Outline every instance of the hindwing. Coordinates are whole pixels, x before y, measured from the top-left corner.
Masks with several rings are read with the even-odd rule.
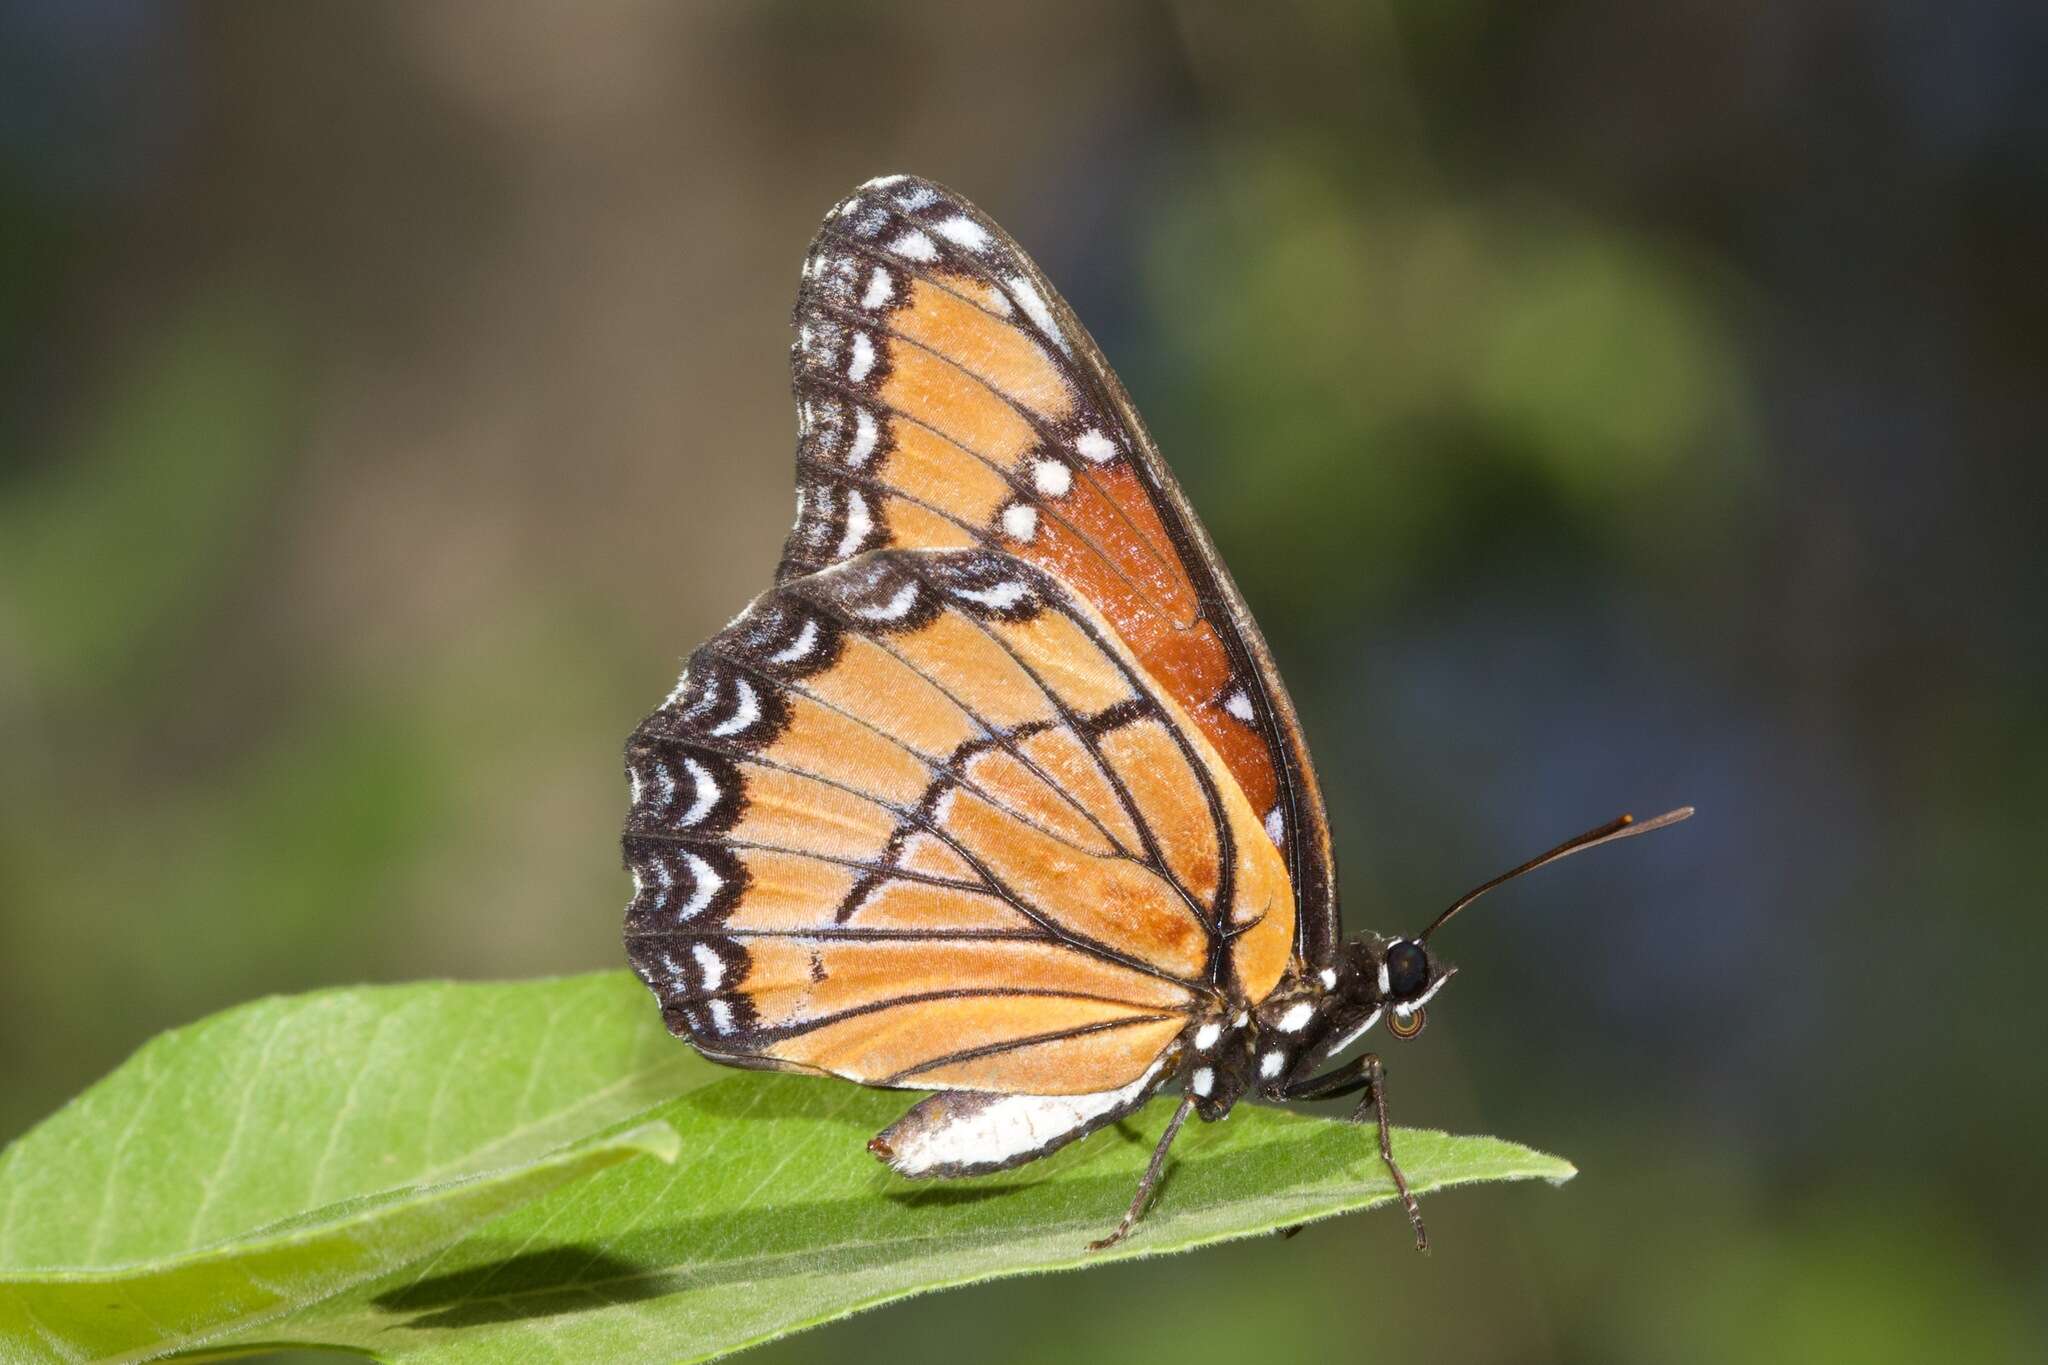
[[[1053,576],[1007,553],[879,550],[779,584],[692,655],[679,686],[631,737],[626,759],[634,797],[624,845],[637,890],[626,923],[630,958],[674,1029],[720,1060],[831,1073],[872,1084],[1052,1095],[1112,1091],[1145,1073],[1199,1008],[1225,995],[1256,1001],[1272,989],[1293,949],[1294,902],[1284,863],[1215,747],[1096,610]]]

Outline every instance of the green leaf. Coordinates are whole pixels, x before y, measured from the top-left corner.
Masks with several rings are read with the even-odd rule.
[[[232,1330],[328,1296],[415,1260],[513,1208],[641,1153],[673,1161],[678,1145],[674,1131],[651,1122],[567,1152],[501,1171],[350,1199],[196,1252],[106,1270],[0,1271],[0,1342],[30,1343],[58,1359],[145,1360],[177,1349],[199,1346]]]
[[[614,973],[491,987],[442,983],[334,991],[255,1002],[158,1037],[105,1079],[0,1154],[0,1352],[19,1340],[60,1356],[138,1351],[149,1341],[187,1336],[259,1311],[276,1312],[424,1255],[475,1224],[583,1174],[671,1141],[646,1130],[588,1141],[716,1072],[669,1039],[636,982]],[[67,1314],[79,1304],[114,1335],[98,1336]]]
[[[654,1112],[677,1127],[683,1153],[674,1167],[627,1166],[529,1206],[421,1267],[392,1275],[281,1322],[264,1340],[352,1346],[386,1357],[485,1362],[555,1359],[701,1360],[912,1294],[1004,1276],[1176,1252],[1385,1203],[1393,1197],[1367,1128],[1245,1105],[1228,1122],[1186,1130],[1152,1211],[1129,1240],[1106,1254],[1084,1250],[1119,1218],[1172,1106],[1163,1099],[1116,1128],[1014,1172],[950,1184],[894,1178],[864,1151],[865,1140],[906,1108],[906,1097],[800,1077],[749,1075],[706,1087]],[[1418,1193],[1475,1180],[1571,1177],[1569,1163],[1495,1140],[1402,1129],[1396,1151]],[[1405,1242],[1411,1234],[1399,1214],[1372,1232]]]
[[[204,1338],[209,1354],[276,1346],[351,1348],[391,1360],[702,1359],[917,1292],[1001,1276],[1173,1252],[1388,1202],[1392,1196],[1368,1129],[1246,1104],[1228,1122],[1186,1130],[1150,1215],[1124,1245],[1100,1255],[1082,1249],[1116,1222],[1171,1107],[1163,1100],[1111,1130],[1015,1171],[964,1182],[905,1182],[863,1149],[912,1099],[832,1081],[711,1069],[666,1035],[637,981],[613,974],[525,984],[364,989],[257,1003],[164,1037],[0,1156],[0,1284],[44,1290],[67,1277],[140,1275],[288,1237],[313,1238],[410,1210],[426,1228],[440,1202],[490,1181],[568,1179],[492,1219],[443,1220],[408,1253],[393,1240],[301,1298]],[[1476,1180],[1571,1177],[1569,1163],[1496,1140],[1400,1130],[1395,1149],[1418,1193]],[[650,1124],[674,1133],[675,1164],[629,1161],[579,1177],[565,1166],[596,1149],[562,1145],[601,1131],[645,1145]],[[11,1321],[0,1317],[0,1346],[54,1352]],[[450,1187],[458,1176],[510,1167],[513,1171]],[[1406,1240],[1398,1215],[1375,1232]]]

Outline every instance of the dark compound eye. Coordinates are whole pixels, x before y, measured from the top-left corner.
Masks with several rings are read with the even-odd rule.
[[[1396,1000],[1410,999],[1418,995],[1427,987],[1430,976],[1429,956],[1419,944],[1404,940],[1394,944],[1387,951],[1389,993]]]

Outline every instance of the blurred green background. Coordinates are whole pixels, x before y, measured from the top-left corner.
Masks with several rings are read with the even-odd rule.
[[[1118,364],[1268,630],[1314,740],[1338,833],[1350,927],[1411,931],[1463,886],[1618,810],[1698,804],[1688,827],[1543,874],[1472,911],[1442,941],[1464,970],[1415,1044],[1385,1043],[1397,1120],[1507,1136],[1572,1156],[1585,1173],[1566,1190],[1492,1188],[1435,1198],[1426,1261],[1392,1212],[1170,1261],[1007,1283],[910,1302],[758,1352],[753,1360],[1007,1360],[1888,1361],[2038,1359],[2048,1346],[2048,1186],[2035,1155],[2044,1118],[2041,867],[2048,822],[2048,404],[2043,388],[2048,24],[2040,7],[1450,2],[1286,7],[1216,5],[133,4],[0,5],[0,1139],[17,1134],[159,1029],[256,995],[366,980],[527,975],[620,965],[622,737],[669,688],[682,654],[767,582],[792,505],[786,322],[804,244],[834,197],[872,174],[914,169],[963,190],[1034,251]]]

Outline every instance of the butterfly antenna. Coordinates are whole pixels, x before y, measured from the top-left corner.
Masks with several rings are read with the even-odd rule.
[[[1461,910],[1489,891],[1509,881],[1575,853],[1617,840],[1654,831],[1683,821],[1694,813],[1694,807],[1687,806],[1672,810],[1647,821],[1637,822],[1631,815],[1625,814],[1612,821],[1574,837],[1465,893],[1435,919],[1419,936],[1419,941],[1426,942],[1434,932]]]

